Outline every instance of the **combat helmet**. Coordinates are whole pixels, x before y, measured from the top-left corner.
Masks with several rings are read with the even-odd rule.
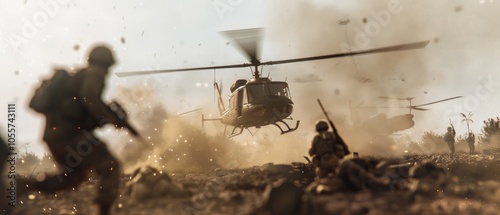
[[[327,122],[323,120],[319,120],[321,121],[317,121],[316,124],[316,131],[319,132],[328,130],[328,126],[329,127]]]
[[[103,45],[100,45],[93,48],[88,56],[87,61],[91,64],[95,64],[104,66],[109,67],[115,63],[115,59],[114,58],[113,53],[108,47]]]

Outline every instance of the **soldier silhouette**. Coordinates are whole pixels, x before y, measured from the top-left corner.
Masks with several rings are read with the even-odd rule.
[[[445,133],[444,138],[445,142],[448,144],[450,151],[450,158],[453,158],[455,150],[455,137],[456,133],[454,127],[452,126],[447,128],[447,132]]]
[[[105,144],[93,135],[94,130],[106,124],[112,124],[118,127],[126,127],[126,122],[118,117],[101,99],[102,94],[105,87],[105,81],[109,68],[116,63],[111,49],[104,45],[100,45],[93,48],[87,58],[88,66],[80,70],[65,81],[58,91],[50,110],[46,112],[46,125],[43,138],[47,145],[55,161],[62,170],[59,174],[37,176],[37,179],[25,179],[26,188],[49,193],[61,190],[75,188],[86,179],[87,174],[93,169],[100,178],[100,183],[97,187],[98,196],[95,201],[99,206],[99,213],[103,215],[110,214],[111,208],[118,194],[119,184],[120,166],[118,160],[110,153]]]
[[[470,132],[468,135],[467,139],[466,137],[466,142],[468,143],[469,149],[469,153],[472,154],[474,153],[475,149],[475,137],[474,133]]]
[[[337,166],[339,162],[345,155],[350,153],[346,147],[345,143],[341,142],[342,140],[334,132],[328,131],[328,123],[322,120],[316,123],[316,128],[317,134],[313,139],[311,147],[309,151],[309,155],[313,157],[313,163],[316,167],[316,174],[318,178],[322,178],[326,177],[330,173],[334,173]]]

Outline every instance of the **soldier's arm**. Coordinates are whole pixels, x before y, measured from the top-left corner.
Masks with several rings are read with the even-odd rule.
[[[309,151],[309,154],[310,156],[314,156],[315,154],[316,148],[315,150],[317,141],[317,136],[315,137],[314,138],[312,142],[311,147]]]
[[[105,76],[96,72],[89,72],[83,81],[81,90],[80,94],[83,98],[83,103],[86,108],[95,119],[99,121],[100,125],[110,122],[120,127],[122,124],[121,120],[115,115],[101,99],[102,95],[105,85]]]

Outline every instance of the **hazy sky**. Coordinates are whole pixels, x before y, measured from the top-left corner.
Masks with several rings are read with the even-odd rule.
[[[473,130],[479,132],[483,118],[500,116],[500,76],[497,71],[500,66],[500,29],[500,5],[493,0],[457,1],[399,1],[395,0],[373,3],[357,0],[328,1],[324,0],[250,0],[114,1],[78,1],[70,0],[14,1],[0,0],[0,60],[1,70],[0,112],[6,113],[7,103],[14,101],[18,106],[18,144],[31,142],[37,152],[44,150],[40,143],[43,118],[26,108],[34,86],[56,66],[83,66],[87,48],[97,42],[105,42],[114,47],[119,62],[111,72],[175,68],[244,63],[245,59],[217,32],[225,30],[259,27],[266,28],[262,58],[266,61],[342,52],[346,43],[353,49],[374,48],[424,40],[432,40],[427,47],[421,50],[301,63],[263,68],[265,76],[270,72],[274,80],[288,80],[296,106],[294,117],[303,121],[301,129],[292,135],[312,135],[311,124],[322,116],[311,105],[316,107],[315,98],[322,98],[333,114],[348,115],[348,102],[381,105],[406,105],[377,100],[377,96],[417,97],[413,104],[429,102],[449,97],[461,95],[463,99],[431,106],[432,110],[424,113],[416,113],[417,128],[406,131],[418,134],[427,130],[444,132],[449,119],[462,112],[474,112]],[[217,114],[212,91],[213,71],[199,71],[190,73],[180,73],[130,78],[120,78],[110,75],[106,99],[115,98],[118,87],[151,86],[170,112],[180,112],[203,107],[206,114]],[[238,78],[249,78],[249,69],[217,71],[217,79],[223,81],[226,95],[231,82]],[[391,115],[408,113],[402,109],[373,110],[363,116],[384,112]],[[0,127],[6,127],[5,114],[1,114]],[[465,132],[466,126],[457,124],[458,133]],[[349,25],[339,25],[338,20],[349,19]],[[199,121],[199,116],[194,114],[193,119]]]

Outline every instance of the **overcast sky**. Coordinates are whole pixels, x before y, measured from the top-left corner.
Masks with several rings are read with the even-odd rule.
[[[472,130],[479,132],[482,119],[500,116],[500,76],[498,72],[500,65],[500,14],[500,5],[493,0],[451,1],[378,1],[374,3],[358,0],[329,1],[325,0],[236,0],[100,1],[49,0],[35,1],[14,1],[0,0],[0,62],[1,70],[0,112],[6,113],[7,102],[15,102],[18,106],[18,144],[31,143],[30,148],[38,153],[44,150],[41,143],[42,117],[26,108],[34,87],[49,74],[54,66],[82,67],[88,47],[98,42],[110,44],[115,50],[118,63],[111,72],[163,69],[243,63],[246,59],[218,33],[225,30],[259,27],[266,28],[262,52],[262,60],[277,60],[342,52],[346,44],[353,50],[367,49],[425,40],[432,40],[424,50],[418,50],[268,67],[264,68],[264,75],[270,73],[274,80],[288,80],[296,107],[294,117],[303,121],[301,129],[292,135],[312,135],[312,123],[322,116],[309,107],[320,97],[335,115],[348,115],[348,101],[373,105],[406,105],[377,100],[378,96],[416,97],[414,104],[425,103],[454,96],[466,96],[462,99],[430,106],[432,110],[416,114],[417,127],[407,131],[416,134],[429,130],[444,132],[449,119],[462,112],[474,112],[475,123]],[[203,107],[207,114],[217,114],[212,92],[213,71],[198,71],[196,72],[139,77],[118,78],[110,74],[106,100],[116,97],[118,87],[148,86],[153,88],[168,110],[176,113]],[[217,71],[217,79],[224,82],[225,92],[236,78],[249,78],[249,69]],[[404,114],[406,110],[373,110],[363,113],[365,117],[383,112],[389,115]],[[5,114],[1,114],[0,127],[6,127]],[[456,124],[458,132],[465,132],[465,125]],[[348,25],[340,25],[337,21],[349,19]]]

